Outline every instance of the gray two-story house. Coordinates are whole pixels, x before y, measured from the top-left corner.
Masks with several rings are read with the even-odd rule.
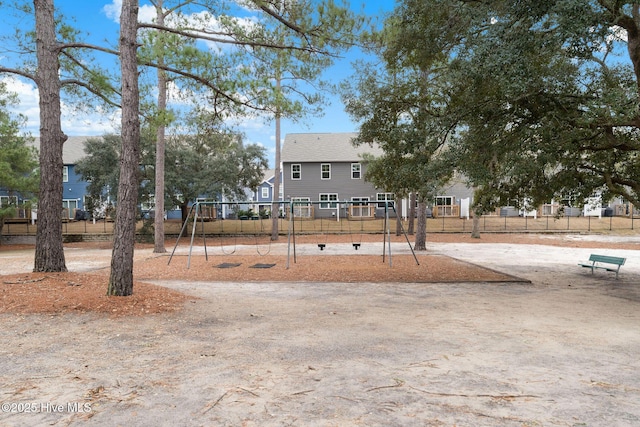
[[[295,215],[320,218],[349,215],[353,217],[368,218],[385,216],[385,205],[394,200],[394,194],[375,187],[364,180],[367,164],[362,157],[365,153],[380,157],[384,151],[376,144],[365,144],[355,147],[350,141],[358,135],[354,133],[299,133],[286,135],[282,151],[284,195],[285,200],[294,201],[297,207]],[[432,201],[433,216],[459,217],[469,215],[469,207],[474,193],[457,175]],[[409,211],[409,200],[404,198],[396,208],[399,214],[406,218]],[[389,211],[390,216],[395,216],[395,211]]]
[[[351,142],[357,133],[296,133],[286,135],[282,150],[283,190],[284,200],[295,202],[296,216],[323,218],[341,216],[374,217],[376,213],[384,212],[385,201],[393,201],[393,194],[376,188],[364,179],[367,166],[362,154],[367,153],[377,156],[384,154],[376,144],[371,145],[367,144],[355,147]]]

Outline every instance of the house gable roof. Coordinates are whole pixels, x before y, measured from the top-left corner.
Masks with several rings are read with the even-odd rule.
[[[376,144],[363,144],[357,147],[352,144],[352,139],[359,135],[356,133],[294,133],[286,135],[282,150],[282,161],[287,163],[320,162],[357,162],[362,161],[362,154],[368,153],[380,157],[383,153],[382,149]]]
[[[272,185],[273,180],[275,176],[275,169],[268,169],[264,171],[263,175],[263,179],[261,184],[266,184],[270,186]]]
[[[97,138],[103,138],[100,136],[69,136],[63,146],[63,163],[66,165],[75,165],[82,159],[87,156],[85,149],[85,144],[88,139]],[[35,137],[32,145],[40,151],[40,137]]]

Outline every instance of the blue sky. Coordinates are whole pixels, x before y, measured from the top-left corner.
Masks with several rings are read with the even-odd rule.
[[[116,12],[120,6],[120,0],[93,0],[89,1],[67,0],[55,0],[56,7],[63,12],[66,17],[74,19],[73,26],[90,34],[89,42],[104,45],[106,39],[116,44],[118,28]],[[282,124],[282,139],[287,133],[310,132],[351,132],[357,130],[357,124],[353,123],[345,112],[338,96],[328,96],[330,103],[324,109],[324,115],[319,117],[309,117],[297,124],[285,120]],[[63,131],[69,135],[101,135],[115,131],[114,124],[118,124],[119,119],[117,114],[73,113],[71,109],[63,107]],[[21,101],[17,111],[28,117],[27,130],[35,136],[39,134],[38,101],[36,88],[30,81],[4,77],[0,78],[7,82],[10,89],[18,93]],[[246,134],[246,142],[260,144],[267,148],[271,166],[273,166],[274,156],[275,125],[258,120],[242,122],[238,129]],[[336,84],[354,74],[352,62],[362,55],[355,50],[347,53],[325,72],[324,79]],[[351,2],[353,10],[364,10],[367,15],[379,18],[393,9],[395,0],[362,0]],[[144,7],[144,0],[140,12],[141,19],[153,14],[150,6]],[[11,19],[6,13],[2,19],[4,29],[0,33],[10,30]],[[6,53],[0,53],[0,61],[9,67],[13,59]]]

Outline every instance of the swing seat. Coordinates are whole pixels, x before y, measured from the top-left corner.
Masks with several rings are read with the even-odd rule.
[[[319,247],[321,251],[324,250],[324,249],[326,245],[324,244],[318,244],[318,249]]]
[[[360,243],[352,243],[353,248],[356,250],[358,250],[361,245]]]

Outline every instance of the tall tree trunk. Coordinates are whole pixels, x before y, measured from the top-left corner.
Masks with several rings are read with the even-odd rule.
[[[410,202],[409,211],[408,234],[413,235],[415,231],[414,224],[415,224],[416,208],[416,202],[417,196],[415,192],[411,192],[409,198],[409,204]]]
[[[188,220],[189,210],[189,205],[188,201],[185,200],[185,201],[181,203],[180,207],[181,213],[181,225],[183,226],[186,222]],[[194,218],[195,220],[195,216],[194,214]]]
[[[472,230],[471,237],[479,239],[481,237],[480,234],[480,222],[481,212],[474,210],[473,214],[472,225]]]
[[[166,72],[158,67],[157,73],[158,83],[158,96],[157,105],[160,116],[160,121],[157,130],[155,169],[155,207],[154,230],[154,253],[165,253],[164,210],[165,181],[164,177],[165,171],[165,127],[167,100],[167,79]],[[157,23],[163,27],[164,24],[163,0],[158,0],[156,7]],[[164,42],[161,34],[158,39],[162,45],[156,50],[159,54],[158,63],[163,66],[164,60],[162,53],[164,50]]]
[[[34,268],[34,272],[58,272],[67,271],[65,260],[62,235],[63,163],[62,152],[67,136],[62,132],[61,121],[61,103],[60,98],[61,84],[59,76],[59,54],[56,39],[53,0],[34,0],[36,27],[36,38],[37,60],[36,81],[39,92],[40,122],[40,182]]]
[[[133,294],[133,259],[134,251],[140,153],[139,89],[138,87],[137,48],[137,30],[138,0],[123,0],[122,7],[120,28],[120,51],[122,82],[122,146],[120,162],[120,174],[114,231],[114,243],[111,264],[111,273],[107,295],[126,296]]]
[[[279,192],[281,177],[281,168],[280,164],[281,160],[281,116],[279,106],[276,104],[275,125],[275,161],[274,178],[272,202],[279,201]],[[271,240],[278,240],[279,232],[279,225],[278,220],[280,205],[279,203],[272,203],[272,207],[271,211],[272,217],[272,227]],[[276,89],[279,94],[281,86],[281,81],[279,75],[276,79]]]
[[[417,218],[417,231],[415,235],[415,241],[414,250],[426,250],[426,215],[427,207],[425,201],[418,201]]]
[[[395,208],[396,218],[396,236],[398,236],[402,235],[402,212],[403,214],[401,199],[397,197],[395,201],[394,201],[396,209]]]

